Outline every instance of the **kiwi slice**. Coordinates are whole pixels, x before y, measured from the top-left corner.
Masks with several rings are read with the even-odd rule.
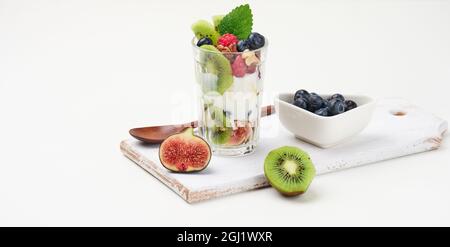
[[[215,125],[216,126],[222,128],[231,127],[231,124],[229,119],[228,119],[224,110],[216,106],[210,106],[210,111],[211,119],[214,121]]]
[[[224,15],[215,15],[217,16],[213,16],[212,19],[214,27],[217,32],[219,32],[218,27],[224,17]]]
[[[215,27],[209,22],[205,20],[200,20],[192,24],[191,28],[195,35],[197,39],[206,38],[206,37],[211,39],[214,45],[217,45],[217,41],[220,35],[215,29]]]
[[[308,154],[304,151],[296,147],[286,146],[270,151],[264,162],[264,173],[270,184],[282,194],[288,196],[293,196],[305,193],[316,174],[315,168]]]
[[[232,132],[231,123],[223,109],[220,108],[215,106],[210,106],[209,109],[209,113],[211,117],[211,118],[214,122],[214,127],[210,128],[211,132],[210,134],[210,138],[213,143],[217,145],[222,145],[227,143],[230,139],[232,135]]]
[[[212,131],[210,138],[213,144],[219,145],[223,145],[229,142],[230,139],[233,133],[232,128],[229,128],[215,127]]]
[[[204,45],[200,48],[211,52],[204,52],[201,59],[204,67],[205,72],[217,75],[217,82],[212,86],[208,84],[209,86],[205,85],[204,84],[202,88],[205,93],[212,90],[216,91],[222,95],[226,90],[232,86],[233,80],[232,69],[228,59],[215,47],[212,45]]]

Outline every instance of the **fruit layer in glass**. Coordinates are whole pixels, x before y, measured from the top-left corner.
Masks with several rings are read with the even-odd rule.
[[[255,149],[259,135],[260,112],[263,88],[264,65],[267,45],[257,50],[247,50],[243,52],[220,52],[213,46],[207,46],[198,47],[193,39],[193,44],[195,63],[196,85],[198,89],[199,107],[199,131],[202,136],[210,145],[215,155],[237,156],[251,153]]]

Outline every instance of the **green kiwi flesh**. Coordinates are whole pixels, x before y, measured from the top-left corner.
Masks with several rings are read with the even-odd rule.
[[[202,53],[202,62],[205,64],[203,65],[205,72],[213,74],[218,77],[216,84],[211,88],[212,86],[202,87],[205,93],[212,90],[216,91],[221,94],[222,94],[233,85],[233,80],[232,69],[229,61],[217,48],[212,45],[204,45],[199,48],[206,50],[207,52]]]
[[[231,138],[232,132],[231,124],[225,113],[221,108],[214,106],[210,106],[209,109],[211,117],[211,118],[214,122],[215,127],[212,130],[212,132],[210,138],[213,143],[213,144],[220,145],[226,144],[229,140]]]
[[[211,138],[210,138],[213,144],[218,145],[223,145],[227,143],[230,139],[233,132],[231,128],[225,128],[217,127],[212,131],[211,136]]]
[[[270,184],[282,194],[288,196],[293,196],[303,194],[308,188],[316,173],[315,168],[308,154],[304,151],[296,147],[284,146],[269,152],[264,162],[264,173]]]
[[[213,25],[209,22],[205,20],[200,20],[192,24],[191,28],[195,35],[197,39],[205,38],[206,37],[211,39],[214,45],[217,45],[217,41],[220,36],[220,35],[215,29],[214,25]]]
[[[219,32],[218,27],[224,17],[224,15],[215,15],[217,16],[213,16],[212,19],[214,27],[217,32]]]

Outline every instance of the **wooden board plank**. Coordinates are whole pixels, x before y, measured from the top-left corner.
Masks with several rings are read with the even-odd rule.
[[[280,146],[289,145],[298,146],[309,153],[316,167],[317,174],[321,174],[377,162],[384,160],[436,149],[440,146],[443,136],[447,129],[447,122],[403,100],[393,99],[379,100],[372,121],[366,129],[351,140],[341,145],[327,149],[322,149],[301,141],[297,139],[279,124],[277,115],[262,119],[261,139],[255,152],[249,156],[239,157],[221,157],[213,156],[209,167],[200,173],[190,174],[181,174],[168,172],[159,162],[158,153],[159,145],[149,145],[133,140],[126,140],[121,142],[120,147],[123,154],[162,182],[190,203],[264,187],[268,185],[263,173],[263,162],[266,155],[269,151]]]

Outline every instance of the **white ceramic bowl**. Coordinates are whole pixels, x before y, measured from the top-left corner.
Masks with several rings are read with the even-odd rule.
[[[335,116],[327,117],[319,116],[306,110],[300,108],[292,104],[293,102],[293,94],[287,93],[281,93],[275,99],[275,103],[276,111],[283,126],[297,137],[302,140],[323,148],[331,147],[341,143],[352,137],[360,132],[368,125],[375,107],[375,102],[370,97],[354,95],[344,95],[345,98],[356,102],[359,107]],[[325,98],[330,95],[319,95]]]

